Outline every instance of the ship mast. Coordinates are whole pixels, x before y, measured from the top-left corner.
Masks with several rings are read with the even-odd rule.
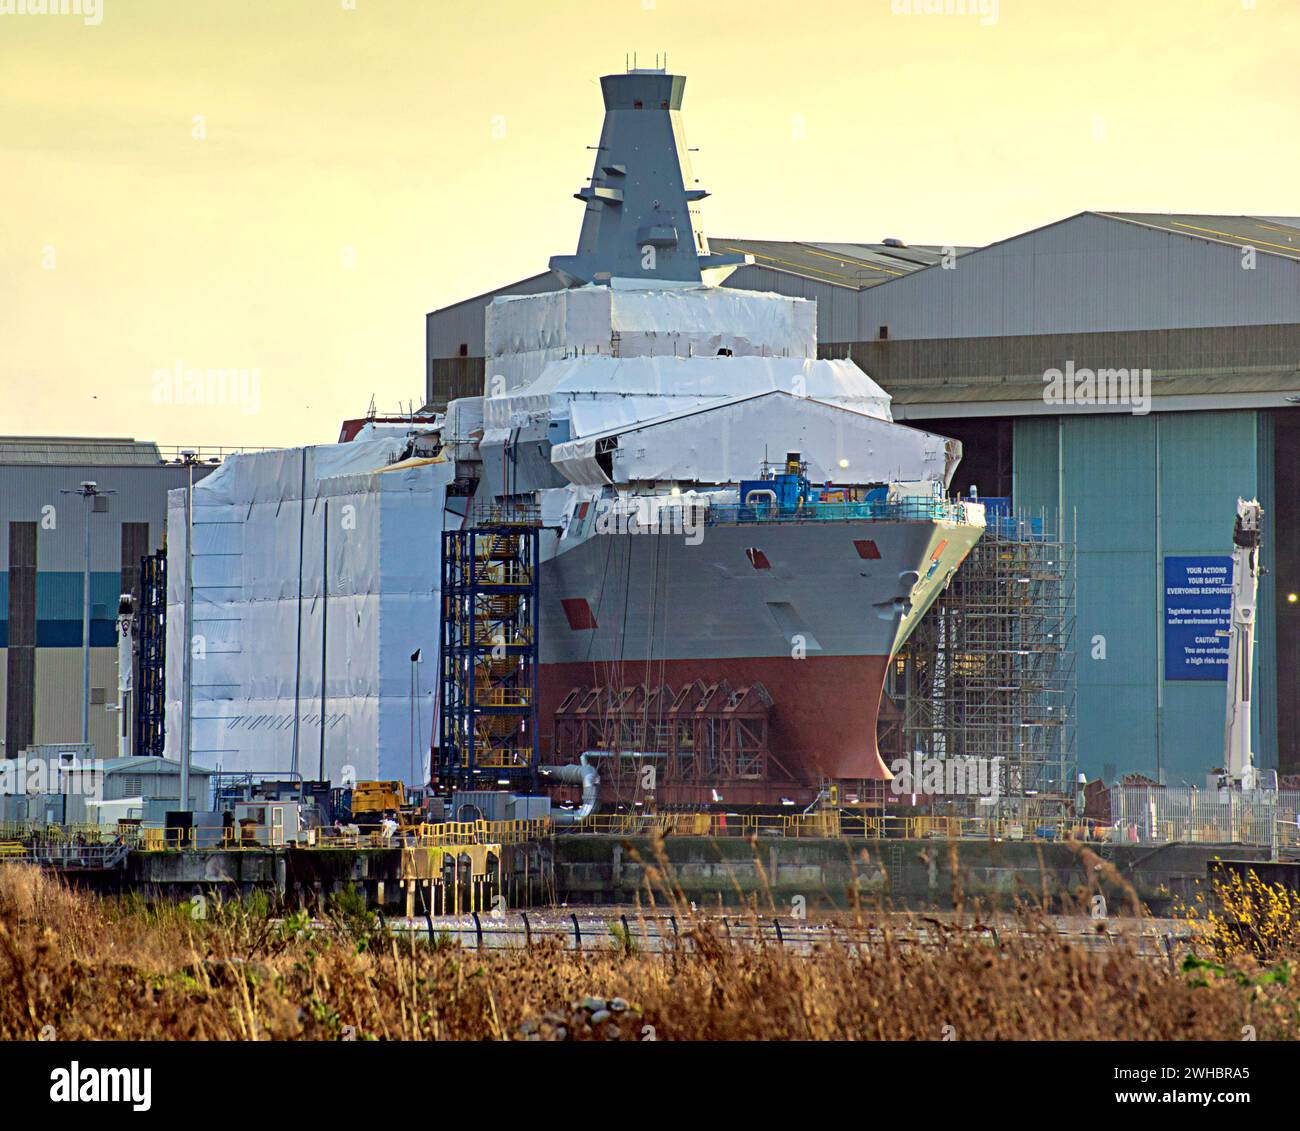
[[[752,258],[745,255],[712,255],[699,218],[697,203],[710,194],[695,185],[680,112],[686,77],[657,69],[636,69],[600,78],[605,114],[591,182],[574,195],[586,205],[576,254],[551,257],[550,267],[562,276],[567,286],[614,284],[652,286],[716,284]]]

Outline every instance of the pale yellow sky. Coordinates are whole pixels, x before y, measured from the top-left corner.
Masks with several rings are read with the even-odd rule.
[[[715,195],[702,206],[707,233],[750,238],[987,243],[1088,208],[1277,215],[1300,214],[1300,3],[1290,0],[970,0],[971,15],[907,14],[943,0],[533,0],[209,0],[103,0],[98,26],[72,15],[0,15],[0,433],[136,435],[169,444],[273,445],[333,441],[341,418],[422,398],[424,312],[542,269],[550,255],[574,250],[582,207],[571,195],[587,177],[602,115],[597,77],[667,50],[670,69],[689,76],[684,111],[698,177]],[[248,370],[231,403],[176,404],[183,387],[157,374],[182,370]]]

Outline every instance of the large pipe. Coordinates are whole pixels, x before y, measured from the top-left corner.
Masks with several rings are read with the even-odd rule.
[[[565,784],[582,786],[581,802],[578,808],[571,810],[552,810],[551,819],[554,824],[567,826],[579,823],[594,812],[597,802],[597,793],[600,779],[595,767],[588,764],[587,754],[583,753],[578,764],[555,766],[538,766],[539,774]]]

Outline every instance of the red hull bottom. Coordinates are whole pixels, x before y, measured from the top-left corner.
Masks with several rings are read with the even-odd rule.
[[[888,661],[885,656],[811,657],[800,660],[778,657],[623,662],[621,686],[629,686],[643,681],[680,688],[698,679],[711,684],[725,679],[734,689],[761,682],[773,700],[769,739],[771,753],[802,787],[814,786],[821,780],[890,780],[891,776],[880,757],[877,742],[877,717]],[[573,688],[603,685],[609,678],[609,665],[599,661],[540,665],[539,684],[542,760],[552,757],[555,711]],[[768,794],[780,781],[754,791],[758,783],[735,783],[725,798],[730,803],[743,803],[738,791]]]

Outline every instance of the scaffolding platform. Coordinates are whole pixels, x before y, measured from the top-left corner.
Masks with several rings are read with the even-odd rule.
[[[167,553],[165,548],[141,559],[135,632],[137,694],[136,699],[134,753],[143,756],[160,757],[164,756],[166,700],[165,690],[167,582]]]
[[[1074,804],[1077,780],[1073,725],[1075,686],[1073,639],[1075,608],[1074,537],[1041,518],[1012,512],[1005,500],[990,500],[990,519],[986,532],[893,662],[885,692],[891,701],[890,724],[880,743],[886,759],[981,759],[998,766],[996,814],[1029,821],[1061,816]],[[955,815],[992,815],[990,802],[970,795],[930,797],[932,810]]]
[[[438,777],[442,785],[471,790],[505,785],[532,793],[536,787],[538,755],[539,516],[535,508],[503,506],[476,510],[472,527],[442,531],[441,640],[441,699]]]

